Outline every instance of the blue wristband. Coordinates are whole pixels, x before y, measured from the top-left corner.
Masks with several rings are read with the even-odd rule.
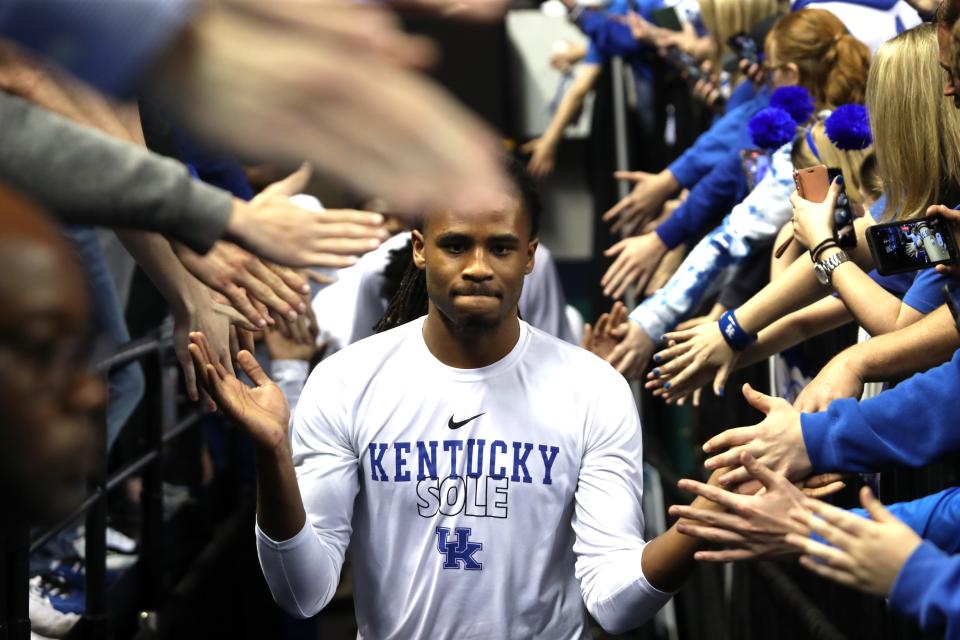
[[[730,347],[735,351],[743,351],[757,340],[757,334],[748,334],[740,325],[735,316],[734,310],[731,309],[723,313],[718,322],[721,333],[723,337]]]

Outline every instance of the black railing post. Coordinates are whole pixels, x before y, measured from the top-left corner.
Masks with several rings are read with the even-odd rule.
[[[154,627],[163,591],[164,582],[162,538],[163,514],[163,435],[166,415],[164,397],[167,387],[163,367],[163,352],[157,351],[144,360],[147,416],[145,422],[145,444],[147,450],[158,452],[157,456],[144,467],[141,498],[142,524],[139,553],[141,574],[141,624]]]
[[[84,638],[97,639],[109,637],[106,596],[106,547],[107,503],[105,489],[107,478],[106,431],[105,416],[100,417],[104,426],[99,457],[94,475],[89,479],[88,486],[90,492],[99,495],[85,515],[85,604],[82,622]]]
[[[30,640],[30,631],[28,587],[29,575],[29,528],[23,523],[15,523],[0,529],[0,601],[0,640]]]

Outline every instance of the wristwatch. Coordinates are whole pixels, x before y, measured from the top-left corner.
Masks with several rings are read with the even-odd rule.
[[[815,263],[813,268],[817,279],[821,285],[827,286],[831,286],[833,271],[840,265],[851,260],[849,256],[845,251],[839,251],[826,259]]]

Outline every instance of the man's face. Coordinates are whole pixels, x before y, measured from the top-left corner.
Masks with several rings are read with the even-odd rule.
[[[937,33],[939,49],[939,62],[946,75],[946,79],[943,90],[943,96],[952,97],[956,107],[960,109],[960,87],[953,71],[952,63],[953,57],[951,53],[951,38],[950,29],[938,24]]]
[[[5,273],[0,286],[0,302],[5,310],[0,319],[0,444],[0,486],[13,496],[19,511],[37,523],[62,516],[84,496],[86,476],[92,472],[98,449],[103,448],[102,429],[97,429],[93,414],[104,407],[105,386],[93,373],[85,356],[88,351],[86,288],[77,265],[43,243],[28,241],[0,242],[0,268]]]
[[[430,302],[449,321],[459,328],[479,330],[494,330],[503,319],[516,314],[524,276],[532,271],[537,241],[530,238],[530,225],[518,202],[509,201],[504,210],[472,214],[442,212],[429,216],[422,231],[413,231],[413,253],[416,266],[425,270],[427,291]]]

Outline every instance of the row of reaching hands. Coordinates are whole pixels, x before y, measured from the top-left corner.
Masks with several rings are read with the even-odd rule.
[[[798,558],[801,564],[815,573],[876,595],[888,595],[903,564],[921,541],[918,535],[887,511],[866,486],[861,492],[861,502],[872,519],[865,519],[819,500],[846,487],[843,475],[831,473],[813,475],[803,444],[798,412],[783,400],[766,396],[745,385],[743,394],[752,405],[767,415],[759,425],[728,430],[711,439],[703,447],[710,456],[704,465],[712,472],[708,482],[680,479],[679,488],[698,497],[693,504],[670,506],[669,514],[677,518],[676,531],[702,540],[711,547],[696,552],[695,559],[708,562]],[[198,381],[216,407],[247,430],[260,451],[288,451],[289,409],[282,390],[272,382],[248,350],[238,351],[236,363],[253,383],[247,386],[227,369],[202,333],[190,333],[189,353]]]

